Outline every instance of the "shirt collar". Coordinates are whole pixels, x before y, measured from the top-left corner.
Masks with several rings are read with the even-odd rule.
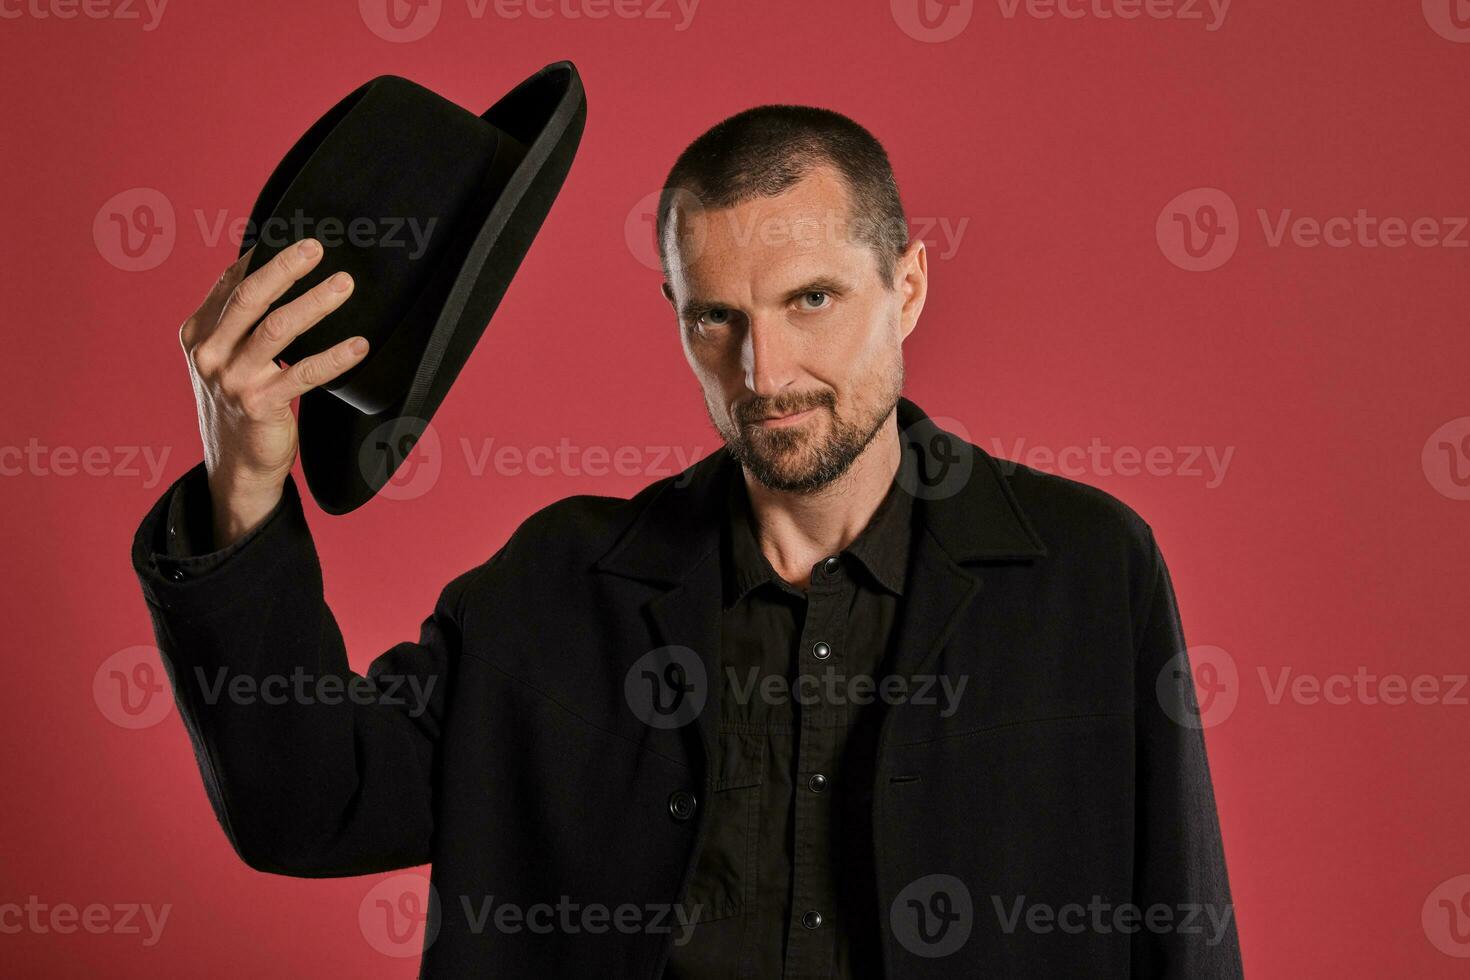
[[[853,560],[876,580],[881,587],[896,595],[902,595],[907,576],[913,497],[895,478],[867,525],[840,554],[850,568]],[[737,470],[728,484],[725,521],[727,548],[725,604],[728,608],[762,583],[773,582],[791,593],[797,591],[779,576],[761,550],[743,472]]]

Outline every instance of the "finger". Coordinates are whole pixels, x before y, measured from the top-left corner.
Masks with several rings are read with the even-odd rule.
[[[224,303],[243,277],[254,250],[253,246],[223,270],[200,305],[185,321],[180,330],[180,342],[187,351],[207,337],[219,320]]]
[[[265,313],[269,306],[318,263],[322,254],[321,244],[312,238],[306,238],[282,250],[269,261],[236,285],[225,302],[219,321],[209,340],[231,350]]]
[[[270,312],[249,335],[238,355],[244,368],[257,370],[271,364],[292,341],[341,305],[351,293],[355,283],[348,273],[339,271],[292,301]]]
[[[353,337],[345,340],[323,351],[298,361],[279,373],[277,377],[267,383],[262,390],[272,404],[288,404],[293,399],[310,390],[333,380],[360,362],[367,351],[367,340],[361,337]],[[362,350],[355,350],[353,345],[360,342]]]

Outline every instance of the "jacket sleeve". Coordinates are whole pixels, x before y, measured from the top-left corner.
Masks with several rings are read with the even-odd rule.
[[[232,846],[246,864],[261,871],[305,877],[363,874],[427,863],[430,857],[434,755],[460,646],[460,616],[465,587],[481,567],[465,572],[444,587],[416,642],[401,642],[376,658],[364,677],[350,670],[342,636],[324,599],[321,570],[293,477],[288,479],[281,502],[247,538],[215,553],[194,556],[170,541],[179,514],[209,512],[207,477],[202,461],[172,485],[146,514],[133,539],[131,557],[151,618],[154,635],[213,810]]]
[[[1151,531],[1146,538],[1151,555],[1144,578],[1148,582],[1138,649],[1136,707],[1136,776],[1135,905],[1139,907],[1141,927],[1133,935],[1133,977],[1175,980],[1212,980],[1243,977],[1239,943],[1219,823],[1194,685],[1172,582]],[[1161,907],[1150,927],[1149,909]]]

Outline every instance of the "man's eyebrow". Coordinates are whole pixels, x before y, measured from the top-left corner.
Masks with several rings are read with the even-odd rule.
[[[852,292],[852,286],[844,280],[831,276],[819,276],[788,291],[785,295],[783,302],[789,302],[810,292],[824,292],[841,296]],[[733,305],[716,300],[697,297],[690,297],[680,308],[680,316],[686,320],[691,320],[713,309],[734,309]]]
[[[795,288],[787,293],[785,300],[789,301],[811,292],[823,292],[844,295],[852,291],[852,286],[844,280],[831,276],[820,276]]]
[[[716,301],[691,296],[680,308],[680,317],[686,321],[696,319],[704,313],[717,308],[723,308],[721,304]]]

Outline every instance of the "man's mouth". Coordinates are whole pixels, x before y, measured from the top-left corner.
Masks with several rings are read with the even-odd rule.
[[[816,409],[809,409],[783,416],[767,418],[757,420],[757,424],[764,428],[777,428],[798,423],[813,413]]]

